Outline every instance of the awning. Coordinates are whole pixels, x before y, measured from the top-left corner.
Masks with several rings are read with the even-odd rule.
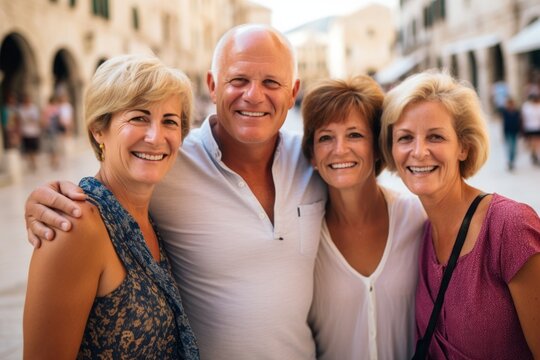
[[[508,42],[507,48],[510,53],[522,53],[540,49],[540,20],[538,20],[523,29]]]
[[[416,52],[406,57],[400,58],[395,61],[387,67],[379,71],[375,75],[375,80],[381,84],[389,84],[396,81],[401,77],[409,72],[425,58],[424,52]]]
[[[496,45],[500,42],[500,38],[496,35],[490,34],[477,37],[463,39],[459,41],[446,45],[442,50],[443,55],[447,55],[446,56],[470,51],[479,49],[488,48]]]

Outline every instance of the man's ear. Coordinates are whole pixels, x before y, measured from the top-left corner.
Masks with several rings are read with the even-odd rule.
[[[293,85],[292,92],[292,97],[289,105],[289,109],[290,109],[294,106],[297,95],[298,96],[300,88],[300,80],[298,79],[296,79]]]
[[[208,71],[207,74],[206,81],[209,93],[213,103],[216,104],[216,94],[215,96],[216,83],[214,77],[214,76],[211,71]]]

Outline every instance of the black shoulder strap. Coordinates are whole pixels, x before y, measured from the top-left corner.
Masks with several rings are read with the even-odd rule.
[[[479,194],[472,202],[462,222],[446,268],[444,272],[439,291],[424,336],[418,340],[413,360],[425,359],[428,351],[431,340],[442,306],[444,300],[444,296],[449,283],[467,234],[470,223],[473,215],[476,210],[479,203],[487,194]]]

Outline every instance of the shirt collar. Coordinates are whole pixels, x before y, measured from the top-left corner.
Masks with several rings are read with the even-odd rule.
[[[204,147],[207,152],[213,159],[217,161],[221,161],[222,154],[216,141],[212,133],[212,126],[217,120],[216,114],[210,114],[204,121],[201,126],[201,139]]]

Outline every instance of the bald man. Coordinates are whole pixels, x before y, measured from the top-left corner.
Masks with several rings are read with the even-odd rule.
[[[216,114],[209,116],[199,129],[193,130],[186,139],[173,168],[154,193],[150,212],[158,225],[192,326],[199,342],[201,359],[315,359],[315,346],[307,320],[313,292],[313,271],[325,201],[324,187],[300,152],[301,137],[280,130],[299,90],[294,53],[290,44],[283,35],[271,27],[260,25],[243,25],[230,30],[218,41],[207,77],[208,90],[216,107]],[[76,213],[77,205],[57,192],[81,199],[74,185],[62,181],[36,189],[27,200],[26,215],[30,241],[39,246],[40,239],[53,239],[55,230],[71,226],[68,220],[45,206],[51,206],[70,214]]]

